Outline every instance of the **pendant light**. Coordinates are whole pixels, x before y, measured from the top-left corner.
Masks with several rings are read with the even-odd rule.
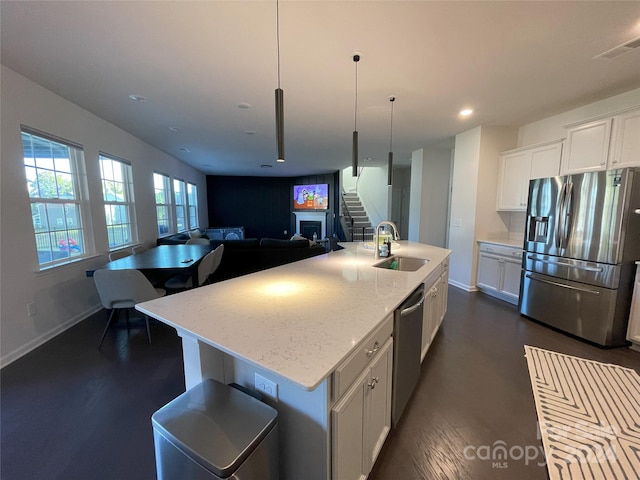
[[[278,87],[275,91],[275,102],[276,124],[277,159],[277,162],[281,163],[285,162],[284,141],[284,93],[280,86],[280,49],[279,26],[279,0],[276,0],[276,16],[277,38],[277,69]]]
[[[355,65],[355,103],[354,124],[354,128],[352,142],[352,176],[357,178],[358,172],[358,138],[357,123],[358,87],[357,66],[360,59],[360,55],[356,53],[353,57],[353,61]]]
[[[387,185],[390,186],[392,185],[393,163],[392,139],[393,137],[393,110],[395,97],[390,95],[389,100],[391,102],[390,129],[390,141],[388,157],[388,180]]]

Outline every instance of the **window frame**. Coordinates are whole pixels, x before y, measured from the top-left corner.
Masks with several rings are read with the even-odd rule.
[[[25,126],[21,124],[20,132],[24,171],[34,236],[34,241],[38,270],[42,271],[83,260],[91,256],[93,251],[92,227],[88,213],[89,209],[87,205],[88,194],[83,145]],[[43,188],[40,180],[45,173],[52,173],[54,185],[47,187],[56,189],[55,195],[41,196]],[[50,157],[37,157],[34,138],[41,142],[49,142]],[[68,179],[71,183],[70,198],[61,193],[61,183]],[[54,147],[66,149],[67,157],[55,157]],[[45,216],[46,227],[40,230],[36,224],[36,216],[40,219]],[[30,136],[30,157],[26,157],[25,136]],[[32,195],[33,187],[29,184],[35,180],[38,195]],[[56,216],[56,225],[65,227],[56,229],[53,220]],[[61,215],[55,213],[61,206],[63,210]],[[68,172],[62,166],[68,161]]]
[[[187,207],[186,188],[187,182],[181,179],[174,177],[172,182],[175,217],[176,224],[175,225],[177,232],[183,232],[187,231],[192,227],[190,227],[187,215]],[[181,229],[179,223],[181,217],[184,224]],[[180,185],[180,189],[176,188]]]
[[[191,182],[187,182],[187,188],[186,192],[187,202],[187,219],[189,228],[192,229],[199,228],[198,210],[198,206],[197,185]],[[193,188],[193,194],[189,191]]]
[[[157,171],[153,171],[154,198],[156,209],[156,224],[159,237],[169,235],[175,232],[173,217],[172,213],[173,207],[172,201],[173,193],[171,186],[171,177],[164,173]],[[159,190],[156,181],[160,176],[162,178],[163,188],[162,188],[165,198],[165,202],[158,202],[158,196]],[[160,209],[166,210],[166,222],[162,222],[166,225],[166,232],[161,232],[161,219],[159,215]]]
[[[133,175],[131,163],[119,157],[100,151],[98,157],[104,209],[107,238],[110,252],[137,243],[138,239],[137,224],[135,212],[135,199],[133,181]],[[107,200],[106,182],[119,183],[117,178],[109,179],[105,177],[105,173],[103,165],[103,160],[119,164],[121,172],[122,182],[122,194],[124,198],[122,201],[112,200]],[[127,226],[129,241],[111,244],[111,239],[110,228],[120,227],[121,231],[123,226]],[[110,223],[109,219],[111,215],[106,211],[123,208],[127,211],[128,223]]]

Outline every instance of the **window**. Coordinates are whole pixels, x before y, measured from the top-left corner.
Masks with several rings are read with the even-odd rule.
[[[170,190],[170,180],[168,176],[158,173],[154,173],[154,186],[156,207],[158,231],[159,235],[162,235],[170,232],[171,217],[170,216],[171,199]]]
[[[31,213],[40,267],[49,267],[87,256],[86,237],[83,222],[80,174],[84,167],[84,160],[82,148],[76,145],[23,130],[21,133],[26,180],[31,206]]]
[[[176,221],[177,231],[183,231],[188,229],[187,223],[186,212],[186,199],[185,182],[181,180],[174,179],[173,183],[174,187],[175,208],[176,216]]]
[[[137,233],[135,227],[135,219],[133,205],[133,190],[131,165],[123,161],[114,159],[101,154],[99,157],[108,240],[110,250],[132,243],[137,240]]]
[[[192,229],[199,227],[198,221],[197,198],[197,186],[188,182],[187,187],[187,194],[188,216],[189,228]]]

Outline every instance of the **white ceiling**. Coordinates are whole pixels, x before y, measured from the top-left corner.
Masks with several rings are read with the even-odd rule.
[[[274,91],[277,86],[276,1],[1,1],[1,60],[3,64],[164,151],[209,174],[294,176],[334,171],[350,165],[355,101],[355,71],[352,54],[360,51],[362,58],[358,65],[358,127],[360,138],[360,157],[373,165],[386,163],[390,130],[390,94],[398,97],[394,105],[393,149],[397,163],[407,163],[414,149],[432,146],[452,146],[452,136],[479,125],[520,125],[640,86],[640,49],[610,61],[592,59],[597,55],[640,35],[640,1],[554,1],[550,2],[454,1],[280,1],[281,85],[285,93],[285,130],[286,164],[276,164]],[[463,121],[457,115],[462,107],[473,107],[477,113]],[[130,93],[147,97],[145,102],[130,101]],[[237,107],[246,102],[250,108]]]

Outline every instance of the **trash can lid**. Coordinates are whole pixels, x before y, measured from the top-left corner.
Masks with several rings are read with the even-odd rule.
[[[206,380],[179,396],[154,413],[152,417],[153,427],[186,455],[221,478],[227,478],[233,474],[266,436],[277,422],[277,410],[242,392],[214,380]]]

